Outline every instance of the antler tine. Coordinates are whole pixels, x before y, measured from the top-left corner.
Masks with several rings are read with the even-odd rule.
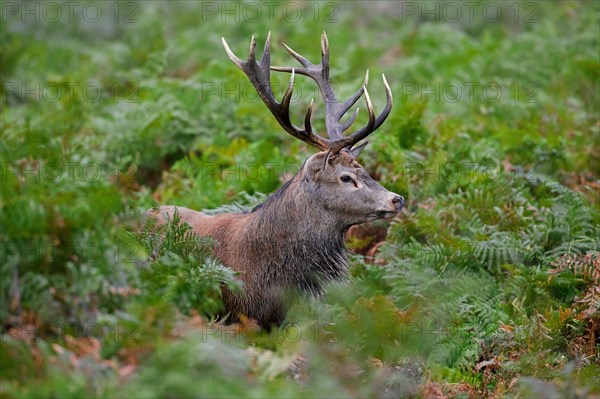
[[[384,74],[382,72],[382,78],[384,85],[386,96],[386,105],[376,123],[375,128],[376,129],[383,123],[388,116],[391,111],[392,106],[393,102],[393,98],[391,89]]]
[[[311,99],[311,101],[305,117],[305,130],[310,131],[312,131],[311,119],[313,110],[314,110],[314,99]]]
[[[331,144],[330,141],[314,133],[311,126],[310,119],[312,112],[312,104],[308,111],[305,120],[305,129],[297,128],[290,120],[290,103],[293,92],[294,81],[296,72],[294,68],[290,68],[291,76],[286,90],[280,103],[276,100],[271,87],[270,76],[270,33],[269,31],[265,44],[261,60],[257,62],[255,53],[256,43],[254,35],[253,35],[250,42],[250,47],[247,61],[241,61],[232,51],[223,37],[222,42],[226,52],[229,57],[246,75],[267,107],[271,112],[284,130],[293,136],[321,150],[329,149]]]
[[[239,68],[243,70],[243,61],[236,56],[235,55],[231,50],[224,37],[221,38],[223,45],[230,60],[234,62]]]
[[[344,114],[358,101],[363,94],[368,83],[369,77],[369,70],[367,70],[365,75],[365,79],[363,85],[349,98],[343,103],[339,105],[336,113],[339,117],[339,121]],[[352,125],[356,118],[358,113],[358,108],[354,115],[350,118],[348,122],[342,126],[341,131],[342,133],[346,130]]]
[[[375,124],[375,114],[371,100],[367,89],[365,85],[364,92],[366,103],[369,119],[367,126],[366,125],[365,130],[370,131],[372,131]]]
[[[263,50],[263,54],[261,59],[261,63],[268,65],[270,65],[270,49],[271,31],[269,31],[265,43]]]
[[[296,52],[284,43],[282,43],[282,46],[298,61],[299,61],[302,66],[306,68],[313,66],[313,64],[305,58]],[[274,69],[278,67],[276,67],[271,67],[271,69]]]
[[[341,130],[342,133],[346,131],[349,127],[350,128],[355,121],[358,115],[360,109],[358,108],[357,108],[351,117],[342,125]]]
[[[288,122],[289,120],[289,108],[291,97],[293,93],[293,89],[295,74],[294,70],[292,70],[292,71],[286,92],[284,94],[281,102],[282,108],[285,113],[285,115]]]
[[[321,50],[322,48],[321,55],[322,59],[321,60],[321,75],[323,80],[328,81],[329,79],[329,45],[326,33],[324,30],[321,39]]]
[[[367,108],[369,113],[369,121],[366,126],[352,134],[332,143],[332,152],[339,152],[341,149],[352,146],[365,138],[379,127],[386,119],[389,115],[391,111],[393,101],[391,89],[385,77],[382,73],[382,77],[386,94],[386,105],[380,115],[376,119],[372,105],[366,86],[364,88],[365,96],[367,104]]]
[[[256,36],[252,35],[250,45],[248,58],[248,62],[250,63],[254,63],[256,62],[255,53],[256,44],[255,37]]]

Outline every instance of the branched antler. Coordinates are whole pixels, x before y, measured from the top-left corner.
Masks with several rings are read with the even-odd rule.
[[[256,41],[252,35],[248,59],[245,63],[234,55],[223,37],[222,42],[229,57],[248,77],[263,101],[284,129],[295,137],[322,150],[329,150],[331,154],[337,154],[342,148],[349,148],[365,138],[379,127],[385,120],[391,111],[392,103],[392,94],[384,75],[383,80],[386,93],[386,106],[380,115],[376,118],[373,107],[366,87],[368,83],[368,70],[362,87],[348,99],[342,103],[337,100],[329,80],[329,44],[324,31],[321,40],[322,58],[320,64],[313,64],[305,58],[283,43],[284,48],[303,66],[298,68],[270,66],[270,31],[264,47],[262,61],[256,61],[255,52]],[[289,109],[295,75],[295,73],[310,77],[316,82],[325,101],[326,107],[326,128],[329,139],[322,137],[313,131],[311,124],[311,117],[314,105],[312,100],[306,115],[303,129],[296,127],[290,120]],[[352,106],[356,103],[364,92],[369,119],[366,126],[347,136],[342,135],[355,121],[358,114],[358,109],[347,121],[342,123],[341,119]],[[290,81],[281,102],[276,102],[270,83],[270,70],[285,72],[291,72]]]

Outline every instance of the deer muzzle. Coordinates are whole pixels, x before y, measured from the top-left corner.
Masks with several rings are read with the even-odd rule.
[[[376,212],[377,219],[390,219],[397,215],[402,209],[404,205],[404,198],[401,196],[394,193],[388,193],[391,195],[386,199],[386,203],[384,207]]]

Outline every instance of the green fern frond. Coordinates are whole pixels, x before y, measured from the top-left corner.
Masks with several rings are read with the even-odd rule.
[[[248,212],[258,205],[265,201],[267,197],[267,194],[257,193],[251,195],[245,192],[243,192],[238,195],[242,198],[241,199],[232,203],[233,204],[227,204],[214,209],[208,210],[203,210],[202,212],[208,215],[214,215],[224,213],[241,213]]]

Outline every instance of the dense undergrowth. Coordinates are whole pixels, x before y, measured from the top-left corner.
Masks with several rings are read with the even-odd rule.
[[[597,2],[481,2],[458,18],[441,3],[405,2],[415,8],[404,9],[396,2],[276,3],[271,9],[257,3],[170,2],[80,2],[71,18],[62,5],[62,21],[43,3],[26,2],[34,13],[24,13],[24,3],[4,1],[0,38],[2,197],[0,201],[1,397],[586,397],[600,394],[600,199],[599,195],[600,127],[600,9]],[[384,103],[383,86],[377,76],[384,71],[394,93],[395,105],[389,120],[374,134],[360,161],[386,187],[407,197],[407,208],[390,223],[378,223],[352,231],[348,243],[354,250],[350,280],[330,286],[324,298],[298,300],[284,326],[265,333],[250,320],[231,327],[214,319],[222,310],[218,289],[223,283],[241,290],[232,271],[207,257],[212,242],[194,236],[176,217],[159,230],[143,219],[144,211],[158,203],[221,211],[253,207],[294,173],[311,151],[282,131],[221,48],[220,37],[225,36],[236,52],[242,55],[253,32],[260,43],[271,29],[275,43],[283,41],[316,62],[323,28],[329,33],[333,78],[342,97],[352,93],[370,67],[370,93],[378,111]],[[293,107],[298,121],[315,92],[315,87],[300,79]],[[293,65],[292,58],[273,44],[273,65]],[[275,92],[282,93],[286,77],[274,75]],[[95,22],[90,8],[82,15],[83,7],[100,7],[102,17]],[[321,102],[315,120],[323,119]],[[357,123],[367,121],[363,110]]]

